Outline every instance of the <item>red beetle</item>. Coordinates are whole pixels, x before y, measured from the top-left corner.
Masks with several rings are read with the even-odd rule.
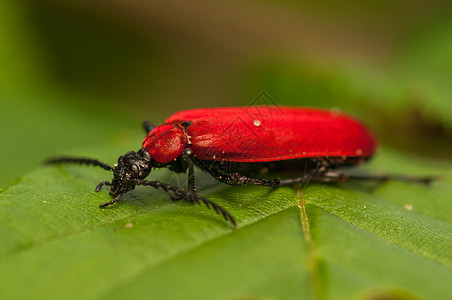
[[[147,134],[139,151],[131,151],[119,157],[117,164],[113,167],[97,160],[82,158],[63,157],[50,159],[47,163],[79,163],[98,166],[114,172],[113,180],[100,182],[95,190],[99,192],[104,185],[110,186],[110,193],[114,199],[99,206],[103,207],[115,203],[126,193],[141,185],[164,189],[172,200],[184,199],[190,202],[203,203],[236,225],[233,216],[219,205],[197,194],[195,188],[194,165],[209,173],[217,180],[232,185],[245,185],[250,184],[275,187],[310,181],[331,182],[346,181],[350,179],[387,180],[389,175],[349,175],[336,169],[340,167],[356,165],[369,159],[377,150],[377,141],[370,131],[360,122],[349,116],[334,110],[324,110],[309,108],[266,106],[215,108],[186,110],[174,114],[167,119],[164,124],[155,127],[148,121],[143,124]],[[150,173],[152,168],[163,168],[164,166],[175,172],[188,172],[188,191],[157,181],[144,180]],[[278,175],[286,175],[285,179],[265,179],[260,176],[263,172]],[[397,179],[409,181],[430,182],[432,178],[416,178],[399,176]]]

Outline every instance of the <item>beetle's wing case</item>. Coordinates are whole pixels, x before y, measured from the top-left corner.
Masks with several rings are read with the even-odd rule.
[[[197,109],[182,111],[172,115],[166,121],[167,123],[176,121],[181,122],[188,121],[192,122],[187,129],[189,145],[197,159],[204,160],[239,162],[264,162],[286,160],[313,157],[359,157],[368,158],[374,153],[377,147],[377,142],[372,134],[362,123],[347,115],[334,111],[306,108],[267,106],[254,106],[250,107],[240,107]]]

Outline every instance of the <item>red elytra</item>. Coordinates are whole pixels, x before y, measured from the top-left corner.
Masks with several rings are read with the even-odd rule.
[[[203,160],[238,162],[268,162],[313,157],[360,157],[367,158],[373,155],[377,147],[377,142],[373,135],[363,124],[351,117],[334,110],[324,110],[309,108],[260,106],[240,107],[197,109],[182,111],[174,114],[167,119],[164,124],[157,127],[147,135],[143,142],[143,146],[154,160],[160,163],[166,163],[180,156],[183,150],[188,147],[193,151],[193,155],[198,159]],[[180,124],[187,121],[192,123],[185,129]]]

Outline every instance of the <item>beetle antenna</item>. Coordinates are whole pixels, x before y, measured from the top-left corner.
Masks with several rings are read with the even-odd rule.
[[[56,158],[51,158],[45,161],[45,164],[49,164],[48,165],[52,164],[73,163],[83,164],[87,165],[98,166],[104,169],[104,170],[111,171],[113,170],[113,167],[107,164],[95,159],[84,158],[70,157],[54,157]]]

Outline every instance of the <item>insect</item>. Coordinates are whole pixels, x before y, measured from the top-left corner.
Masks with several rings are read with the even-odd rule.
[[[192,203],[203,204],[215,211],[236,226],[236,221],[227,210],[196,192],[194,166],[208,173],[217,180],[230,185],[257,185],[271,187],[278,187],[311,181],[324,182],[341,182],[349,180],[372,180],[383,181],[391,178],[407,181],[429,183],[433,178],[418,178],[406,176],[372,175],[351,175],[337,169],[341,167],[354,166],[366,161],[374,154],[377,148],[377,142],[374,136],[363,124],[351,117],[334,110],[324,110],[309,108],[268,106],[245,107],[213,108],[186,110],[173,114],[162,124],[156,127],[147,120],[143,125],[147,134],[138,152],[131,151],[119,157],[117,164],[112,166],[95,159],[72,157],[58,157],[47,160],[47,164],[76,163],[97,166],[113,173],[113,180],[100,182],[94,190],[98,192],[105,186],[109,186],[113,199],[99,206],[104,207],[117,202],[125,193],[134,190],[136,186],[149,186],[166,191],[172,200],[185,200]],[[145,180],[153,168],[167,168],[177,173],[188,172],[188,186],[187,190],[158,181]],[[267,173],[279,178],[266,178]]]

